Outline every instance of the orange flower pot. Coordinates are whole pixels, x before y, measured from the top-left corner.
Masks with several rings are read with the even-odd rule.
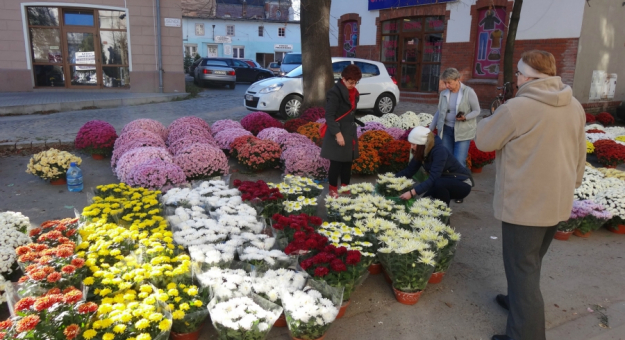
[[[100,154],[93,154],[91,155],[93,159],[98,160],[102,160],[104,159],[104,155]]]
[[[625,234],[625,225],[619,225],[617,226],[610,226],[608,229],[612,232],[618,234]]]
[[[573,231],[566,232],[564,231],[560,231],[558,230],[554,236],[554,239],[563,241],[567,241],[573,233]]]
[[[573,234],[578,237],[584,238],[588,238],[591,235],[592,231],[585,233],[582,232],[577,229],[576,229]]]
[[[481,168],[471,167],[471,172],[474,173],[481,173],[483,168],[479,167]]]
[[[286,318],[284,313],[282,313],[279,318],[278,318],[274,324],[274,327],[287,327],[287,325]]]
[[[338,315],[337,315],[336,319],[340,319],[341,318],[345,315],[347,307],[350,305],[351,301],[352,300],[349,300],[345,302],[344,301],[340,308]]]
[[[199,329],[194,332],[190,333],[181,333],[181,334],[173,332],[170,333],[170,339],[173,340],[195,340],[199,339],[200,334],[202,330],[203,326],[202,325]]]
[[[403,292],[398,290],[393,287],[393,290],[395,294],[397,301],[403,304],[409,305],[413,305],[417,303],[422,293],[422,291],[411,293]]]
[[[63,185],[67,184],[67,182],[66,178],[59,178],[61,179],[51,180],[50,183],[52,185]]]
[[[441,282],[445,274],[445,272],[435,272],[437,273],[433,273],[428,281],[429,284],[437,284]]]
[[[373,263],[375,264],[371,264],[368,268],[369,273],[372,275],[377,275],[381,273],[382,271],[382,265],[378,263]]]

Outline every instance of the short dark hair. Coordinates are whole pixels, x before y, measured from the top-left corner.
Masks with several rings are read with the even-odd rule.
[[[355,65],[351,64],[350,64],[342,71],[341,76],[347,80],[352,80],[359,81],[362,77],[362,73],[359,67]]]

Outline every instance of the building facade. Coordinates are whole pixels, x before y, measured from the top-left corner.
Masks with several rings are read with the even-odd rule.
[[[32,91],[36,89],[82,89],[105,90],[115,89],[136,92],[159,92],[158,54],[156,36],[156,9],[152,0],[108,0],[104,6],[101,0],[82,0],[69,3],[47,0],[34,1],[5,1],[0,16],[0,42],[3,46],[3,51],[0,55],[0,77],[6,80],[0,83],[0,91]],[[183,46],[179,37],[181,33],[181,12],[178,0],[161,0],[161,21],[163,81],[163,92],[184,92],[185,88],[182,61],[177,52]]]
[[[494,99],[503,81],[503,59],[510,16],[514,2],[506,0],[361,0],[350,2],[332,2],[330,36],[333,56],[352,56],[380,61],[385,64],[390,74],[396,77],[404,100],[434,103],[438,101],[438,92],[444,88],[438,77],[446,67],[454,67],[461,71],[463,82],[475,89],[482,104],[487,105]],[[531,49],[541,49],[553,53],[556,59],[558,74],[566,84],[573,86],[576,97],[587,106],[611,107],[625,98],[625,86],[617,84],[615,94],[607,90],[603,98],[588,97],[594,71],[599,70],[603,72],[594,72],[596,78],[602,76],[606,83],[624,67],[615,60],[624,60],[622,34],[625,24],[615,18],[624,14],[625,8],[615,2],[576,0],[558,1],[524,0],[516,38],[514,60],[518,60],[522,52]]]
[[[216,0],[212,11],[206,9],[201,13],[197,10],[198,0],[183,0],[183,25],[182,29],[183,45],[183,53],[192,56],[196,53],[203,57],[231,57],[241,59],[253,59],[266,68],[271,62],[281,60],[286,52],[301,52],[300,23],[293,20],[293,12],[290,1],[282,0],[278,1],[258,0]]]

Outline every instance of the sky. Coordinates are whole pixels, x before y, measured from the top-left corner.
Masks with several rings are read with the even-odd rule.
[[[294,12],[294,20],[300,20],[300,11],[299,13],[300,7],[300,0],[292,0],[292,5]]]

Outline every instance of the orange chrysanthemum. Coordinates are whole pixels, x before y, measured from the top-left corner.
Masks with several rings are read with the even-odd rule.
[[[32,280],[39,281],[44,280],[46,277],[46,273],[40,270],[38,270],[33,272],[28,275]]]
[[[28,276],[22,276],[18,281],[18,283],[22,283],[26,282],[29,278]]]
[[[33,307],[37,312],[42,311],[47,309],[53,305],[54,303],[48,296],[44,296],[39,298],[38,298],[36,302],[34,303]]]
[[[380,158],[378,152],[372,146],[367,143],[359,143],[359,157],[353,161],[352,166],[352,173],[355,174],[369,174],[369,175],[377,173],[380,165]]]
[[[5,330],[9,328],[13,325],[13,322],[9,319],[6,320],[1,322],[0,323],[0,330]]]
[[[21,246],[17,248],[16,247],[16,251],[15,249],[17,255],[20,256],[24,255],[32,251],[31,250],[29,247],[25,246]]]
[[[92,313],[97,311],[98,307],[98,305],[92,302],[86,302],[78,307],[78,312],[81,314]]]
[[[409,161],[410,147],[410,143],[406,141],[398,140],[394,140],[382,146],[382,147],[379,151],[381,165],[380,167],[382,172],[397,172],[407,167]]]
[[[370,147],[374,148],[376,151],[381,149],[385,144],[390,142],[394,140],[391,135],[384,131],[376,130],[371,130],[373,131],[368,131],[361,135],[359,139],[359,143],[366,143],[370,145]]]
[[[43,256],[37,261],[40,265],[44,265],[52,261],[53,260],[52,257],[48,256]]]
[[[71,261],[71,264],[77,268],[82,268],[85,262],[85,260],[81,258],[76,258]]]
[[[73,339],[78,335],[80,331],[80,327],[79,326],[75,324],[70,324],[72,325],[67,326],[64,331],[63,333],[66,337],[69,340]]]
[[[64,295],[64,302],[68,304],[73,304],[81,300],[83,295],[81,291],[77,290],[74,290]]]
[[[299,127],[297,130],[298,133],[303,135],[310,139],[312,141],[319,146],[321,146],[323,141],[320,135],[319,130],[319,129],[321,125],[320,123],[313,122],[309,122]]]
[[[55,288],[50,289],[45,295],[46,296],[56,294],[60,294],[61,292],[61,290],[60,289],[55,287]]]
[[[28,315],[17,322],[16,327],[16,331],[20,333],[23,332],[29,331],[35,328],[40,321],[40,319],[38,315]]]
[[[59,247],[57,250],[57,256],[64,258],[65,258],[69,257],[73,255],[73,251],[64,247]]]
[[[61,269],[63,273],[68,274],[72,274],[76,271],[76,267],[72,265],[66,265]]]
[[[25,297],[20,300],[15,304],[14,309],[17,311],[25,311],[31,308],[32,305],[36,302],[36,298],[34,297]]]
[[[57,272],[55,272],[48,275],[47,280],[48,282],[52,283],[56,282],[62,278],[61,274]]]

